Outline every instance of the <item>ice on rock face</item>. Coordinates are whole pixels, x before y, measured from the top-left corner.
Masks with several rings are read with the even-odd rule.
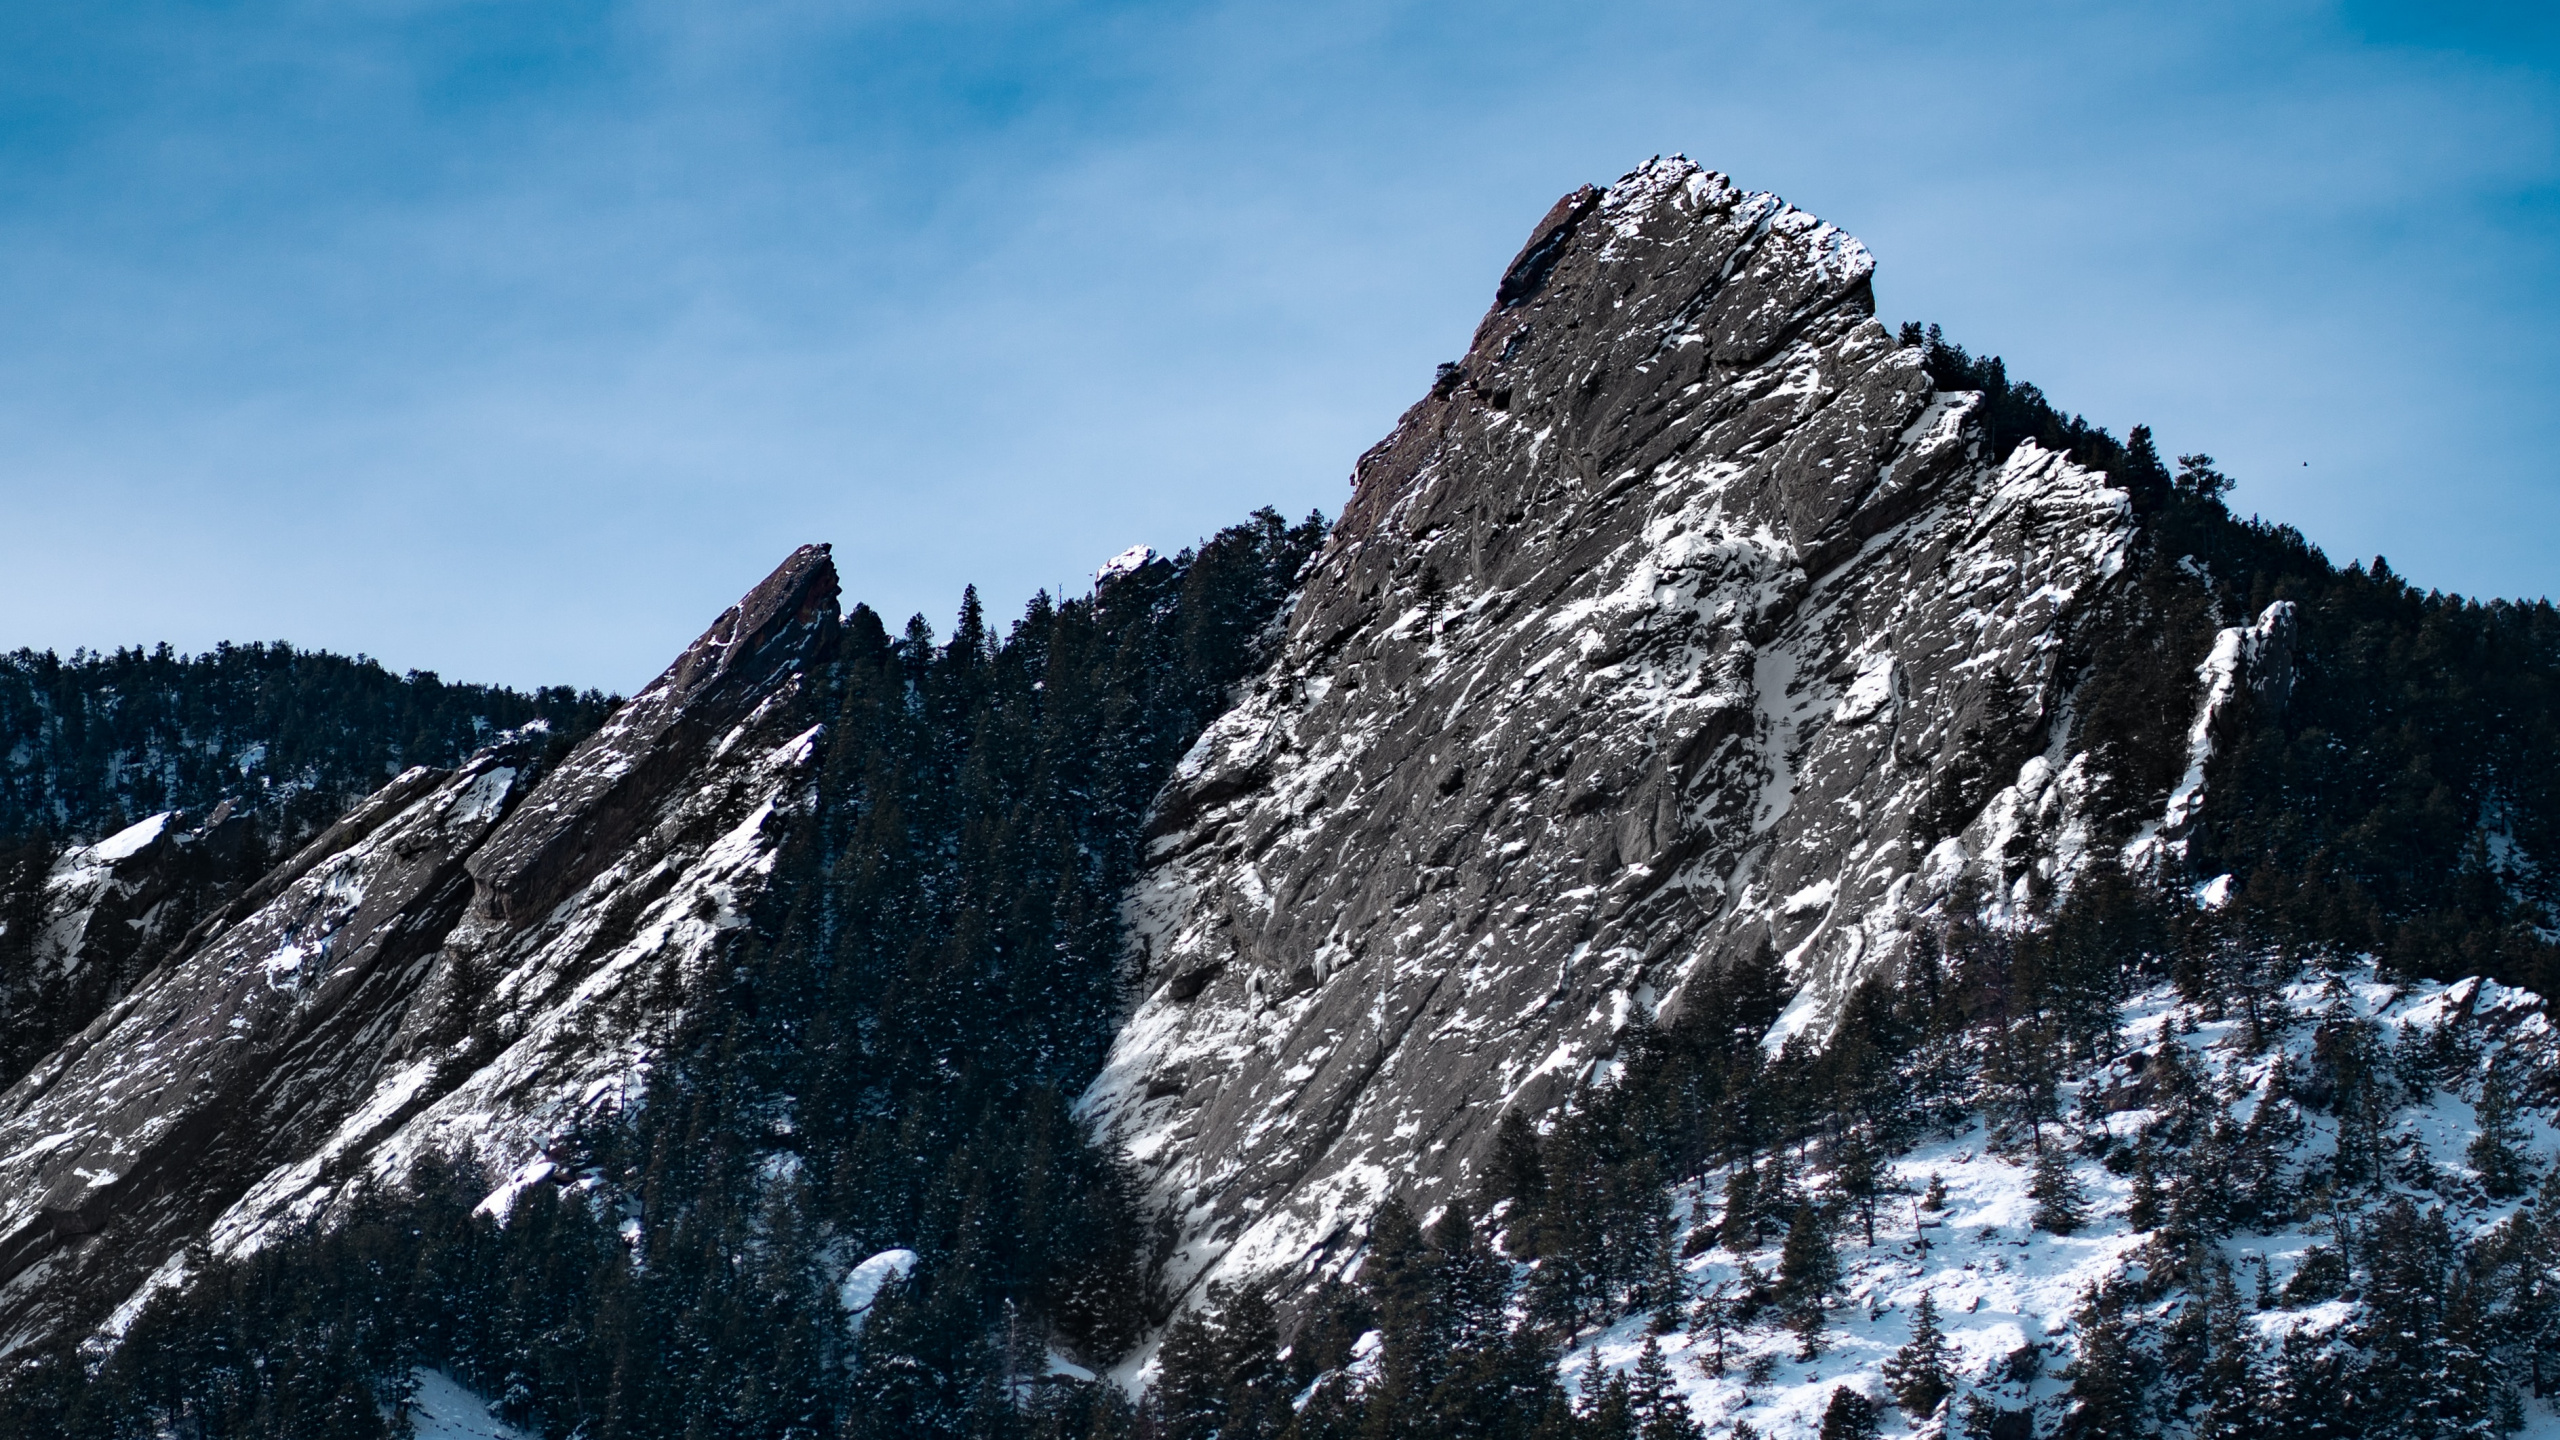
[[[2123,569],[2134,518],[2106,477],[2028,443],[1994,464],[1974,418],[1979,396],[1936,392],[1921,361],[1873,320],[1867,252],[1833,227],[1675,157],[1558,204],[1520,253],[1467,353],[1357,466],[1352,499],[1304,586],[1282,647],[1242,704],[1204,734],[1156,805],[1146,866],[1129,901],[1141,997],[1081,1107],[1093,1130],[1134,1157],[1175,1238],[1162,1279],[1180,1296],[1207,1278],[1319,1272],[1354,1255],[1366,1217],[1391,1189],[1424,1214],[1466,1187],[1504,1109],[1544,1116],[1608,1072],[1622,1027],[1678,999],[1690,977],[1767,946],[1799,987],[1787,1024],[1819,1031],[1856,981],[1899,954],[1920,915],[1963,882],[1992,893],[2064,875],[2082,845],[2080,773],[2062,735],[2074,628]],[[1974,814],[1931,814],[1935,775],[1967,743],[1998,765]]]

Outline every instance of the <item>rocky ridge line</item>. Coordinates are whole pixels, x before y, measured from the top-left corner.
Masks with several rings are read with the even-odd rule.
[[[1133,913],[1141,996],[1082,1112],[1138,1164],[1160,1223],[1159,1280],[1177,1297],[1208,1279],[1311,1275],[1347,1262],[1368,1212],[1392,1189],[1426,1215],[1466,1185],[1505,1108],[1546,1116],[1607,1070],[1623,1026],[1676,1005],[1685,981],[1765,945],[1782,957],[1799,997],[1771,1039],[1821,1024],[1850,987],[1898,953],[1921,916],[1965,884],[2000,899],[2063,880],[2088,846],[2086,763],[2067,744],[2075,627],[2123,568],[2135,531],[2129,501],[2101,475],[2028,443],[1995,464],[1967,393],[1936,392],[1922,361],[1874,320],[1866,250],[1815,217],[1674,157],[1558,202],[1507,272],[1468,352],[1356,467],[1354,495],[1295,608],[1284,647],[1245,702],[1203,736],[1160,801]],[[1963,764],[1986,777],[1969,791],[1938,779]]]
[[[523,1182],[541,1172],[546,1150],[635,1091],[666,1008],[641,1002],[681,986],[764,886],[782,823],[805,802],[814,738],[798,703],[803,673],[827,660],[838,634],[836,574],[824,546],[805,546],[729,610],[663,675],[524,793],[525,741],[495,745],[449,773],[416,767],[375,793],[205,927],[205,932],[0,1097],[0,1354],[95,1322],[101,1295],[129,1316],[149,1289],[184,1278],[188,1242],[208,1236],[216,1258],[240,1254],[372,1180],[394,1180],[429,1149],[459,1155]]]

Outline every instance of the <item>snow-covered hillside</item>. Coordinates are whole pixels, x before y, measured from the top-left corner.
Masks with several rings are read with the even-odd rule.
[[[2035,1412],[2036,1434],[2053,1434],[2066,1416],[2103,1292],[2119,1293],[2138,1371],[2155,1369],[2185,1331],[2209,1331],[2211,1303],[2171,1277],[2198,1257],[2227,1272],[2251,1353],[2253,1401],[2262,1411],[2287,1404],[2314,1351],[2331,1346],[2370,1361],[2368,1293],[2395,1207],[2441,1218],[2465,1262],[2494,1290],[2486,1332],[2521,1306],[2548,1305],[2502,1256],[2533,1228],[2555,1192],[2526,1186],[2498,1196],[2480,1170],[2483,1084],[2544,1097],[2553,1078],[2554,1030],[2535,996],[2482,981],[2394,986],[2365,965],[2295,980],[2265,1048],[2251,1045],[2246,1016],[2207,1019],[2163,985],[2127,1007],[2122,1055],[2060,1085],[2063,1120],[2043,1135],[2085,1203],[2085,1223],[2062,1235],[2039,1228],[2033,1141],[2019,1132],[1995,1138],[1982,1115],[1891,1160],[1871,1248],[1852,1218],[1836,1240],[1841,1283],[1811,1350],[1772,1304],[1747,1319],[1749,1293],[1769,1286],[1783,1259],[1777,1240],[1738,1252],[1718,1241],[1681,1262],[1689,1304],[1632,1316],[1574,1345],[1560,1368],[1579,1387],[1596,1355],[1604,1374],[1633,1372],[1650,1338],[1694,1416],[1716,1434],[1746,1422],[1767,1437],[1815,1437],[1839,1388],[1891,1405],[1886,1365],[1911,1336],[1924,1296],[1934,1304],[1954,1385],[1945,1411],[1903,1417],[1922,1433],[1986,1433],[1998,1412]],[[2232,1129],[2192,1135],[2189,1145],[2270,1144],[2281,1164],[2272,1182],[2292,1199],[2292,1214],[2179,1232],[2180,1210],[2210,1210],[2207,1196],[2177,1194],[2171,1132],[2200,1120]],[[2386,1110],[2335,1115],[2340,1049],[2360,1033],[2388,1065]],[[2517,1104],[2505,1144],[2539,1182],[2560,1140],[2545,1109]],[[1720,1222],[1722,1173],[1680,1188],[1675,1203],[1685,1234],[1709,1236]],[[2165,1374],[2148,1385],[2147,1409],[2171,1422],[2214,1398]],[[2560,1436],[2560,1414],[2527,1395],[2515,1415],[2530,1436]],[[2473,1343],[2447,1329],[2418,1337],[2426,1351]],[[2370,1126],[2341,1165],[2341,1126]],[[1798,1169],[1819,1173],[1821,1156],[1806,1152]],[[2145,1214],[2145,1178],[2159,1189]]]

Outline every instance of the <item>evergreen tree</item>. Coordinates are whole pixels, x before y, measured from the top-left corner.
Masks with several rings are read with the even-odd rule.
[[[2167,1201],[2159,1182],[2157,1150],[2145,1136],[2135,1147],[2132,1180],[2125,1218],[2129,1227],[2137,1231],[2152,1231],[2161,1224],[2166,1215]]]
[[[1817,1348],[1826,1305],[1839,1283],[1839,1265],[1827,1217],[1808,1201],[1798,1205],[1782,1251],[1775,1294],[1809,1355]]]
[[[1168,1440],[1268,1440],[1281,1432],[1289,1415],[1285,1373],[1278,1357],[1278,1336],[1270,1304],[1258,1288],[1233,1289],[1213,1283],[1206,1292],[1205,1305],[1176,1317],[1159,1352],[1159,1380],[1150,1397],[1154,1423]]]
[[[1688,1410],[1687,1404],[1672,1381],[1669,1369],[1656,1340],[1647,1336],[1630,1379],[1629,1400],[1638,1440],[1704,1440],[1704,1431]]]
[[[2560,1390],[2560,1168],[2546,1173],[2532,1209],[2522,1211],[2505,1226],[2511,1275],[2505,1317],[2517,1354],[2518,1377],[2534,1396],[2546,1398]]]
[[[1875,1223],[1877,1203],[1883,1189],[1885,1177],[1883,1158],[1869,1135],[1862,1129],[1853,1129],[1843,1138],[1836,1178],[1838,1191],[1859,1215],[1866,1246],[1872,1249],[1876,1245]]]
[[[2145,1388],[2140,1359],[2125,1319],[2123,1296],[2113,1291],[2092,1292],[2077,1319],[2080,1353],[2066,1372],[2070,1405],[2059,1433],[2068,1440],[2110,1440],[2143,1433]]]
[[[1692,1322],[1693,1328],[1706,1335],[1707,1349],[1699,1362],[1711,1376],[1721,1377],[1728,1369],[1728,1344],[1735,1322],[1735,1305],[1728,1282],[1718,1282],[1698,1299]]]
[[[1931,1416],[1954,1387],[1947,1346],[1931,1292],[1924,1291],[1913,1313],[1910,1339],[1887,1360],[1882,1371],[1887,1391],[1897,1405],[1917,1421]]]
[[[2042,1148],[2036,1158],[2029,1193],[2037,1203],[2032,1219],[2034,1227],[2059,1235],[2069,1235],[2086,1222],[2086,1199],[2068,1161],[2057,1143]]]
[[[2205,1360],[2197,1379],[2204,1410],[2195,1430],[2200,1440],[2246,1440],[2259,1432],[2262,1400],[2258,1363],[2251,1324],[2226,1265],[2218,1267],[2205,1303]]]
[[[1484,1206],[1488,1211],[1504,1201],[1512,1202],[1515,1219],[1534,1212],[1543,1198],[1546,1180],[1539,1151],[1540,1137],[1519,1108],[1507,1109],[1497,1124],[1483,1183]]]
[[[1880,1432],[1880,1415],[1874,1402],[1861,1392],[1844,1384],[1834,1388],[1823,1415],[1820,1432],[1821,1440],[1875,1440]]]
[[[2466,1158],[2485,1191],[2494,1198],[2504,1199],[2522,1193],[2529,1179],[2521,1149],[2524,1137],[2506,1064],[2500,1063],[2489,1066],[2481,1079],[2480,1098],[2475,1108],[2476,1133],[2466,1150]]]
[[[1758,1248],[1761,1217],[1757,1188],[1758,1170],[1752,1163],[1740,1163],[1732,1167],[1724,1188],[1724,1208],[1719,1240],[1725,1248],[1737,1254],[1746,1254]]]
[[[1591,1353],[1581,1377],[1574,1409],[1579,1435],[1587,1440],[1637,1440],[1637,1428],[1629,1382],[1623,1373],[1611,1374],[1603,1372],[1596,1347]]]

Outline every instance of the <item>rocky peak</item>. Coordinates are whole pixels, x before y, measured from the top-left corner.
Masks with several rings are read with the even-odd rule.
[[[517,924],[533,920],[584,882],[628,841],[633,827],[672,781],[698,762],[705,748],[773,690],[776,679],[833,652],[839,588],[828,545],[805,545],[725,613],[662,674],[581,744],[469,861],[482,912]]]
[[[1557,203],[1506,273],[1468,351],[1356,466],[1353,494],[1252,697],[1203,736],[1158,804],[1147,868],[1132,899],[1142,995],[1084,1112],[1139,1163],[1168,1237],[1161,1278],[1179,1295],[1206,1277],[1310,1273],[1347,1260],[1373,1207],[1396,1190],[1426,1215],[1466,1188],[1504,1110],[1546,1117],[1605,1074],[1626,1025],[1676,1006],[1686,980],[1764,947],[1783,961],[1799,995],[1771,1042],[1825,1018],[1966,877],[1995,897],[2063,875],[2087,841],[2065,725],[2073,625],[2122,566],[2134,528],[2127,499],[2100,475],[2028,444],[1999,462],[1986,451],[1973,394],[1936,392],[1922,361],[1873,319],[1868,253],[1814,216],[1675,157]]]
[[[559,1137],[630,1091],[668,1014],[631,1003],[636,987],[678,986],[740,919],[768,877],[780,829],[805,801],[812,736],[797,703],[803,675],[826,660],[837,635],[837,581],[825,546],[804,547],[713,624],[668,671],[527,790],[541,735],[516,735],[449,772],[417,767],[391,781],[244,895],[88,1028],[0,1097],[0,1349],[24,1346],[98,1319],[93,1306],[185,1275],[190,1241],[236,1255],[280,1226],[322,1213],[365,1178],[393,1178],[431,1148],[521,1176]]]

